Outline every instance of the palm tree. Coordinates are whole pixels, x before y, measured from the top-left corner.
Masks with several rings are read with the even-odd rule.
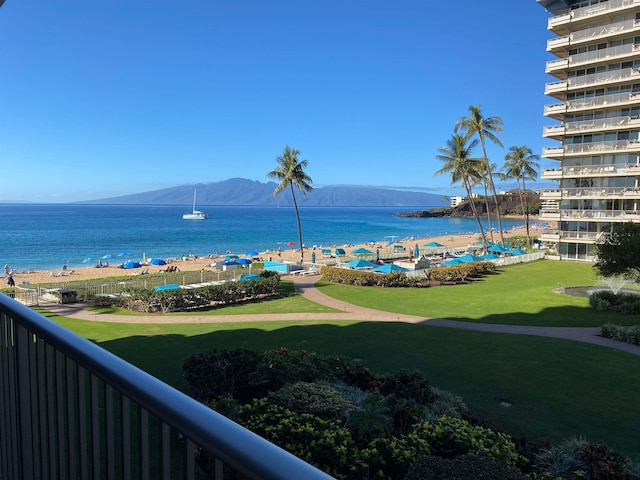
[[[539,156],[533,154],[532,150],[526,146],[511,146],[509,151],[505,156],[505,163],[502,169],[506,177],[516,178],[522,208],[526,226],[527,238],[527,246],[530,246],[529,209],[529,204],[526,192],[526,180],[530,180],[534,181],[537,177],[536,169],[540,167],[536,160],[539,160]],[[520,186],[520,180],[522,180],[522,189]]]
[[[276,168],[267,174],[267,177],[280,182],[274,191],[273,196],[276,196],[288,187],[290,188],[295,209],[299,236],[299,241],[301,256],[301,262],[304,262],[304,252],[301,225],[299,212],[295,194],[294,184],[305,197],[307,192],[313,190],[312,184],[312,180],[305,172],[305,168],[309,165],[307,160],[298,161],[298,157],[300,153],[296,148],[292,149],[287,145],[280,156],[276,158],[278,164]]]
[[[468,145],[469,138],[455,132],[445,145],[437,149],[440,153],[435,157],[445,163],[444,166],[434,174],[436,175],[449,174],[451,178],[452,184],[459,182],[464,186],[470,203],[470,207],[480,229],[485,251],[487,248],[487,243],[485,233],[479,217],[472,191],[472,185],[478,182],[480,178],[478,173],[482,167],[482,163],[481,159],[471,158],[471,151],[478,145],[478,139],[473,139]]]
[[[487,118],[483,117],[480,104],[468,108],[470,115],[469,117],[462,117],[457,121],[455,129],[463,131],[468,138],[477,135],[480,141],[483,153],[483,160],[485,165],[486,179],[491,190],[493,197],[496,210],[496,216],[502,244],[504,244],[504,237],[502,228],[501,219],[495,185],[493,181],[493,171],[486,152],[486,138],[502,148],[503,146],[496,134],[502,133],[502,119],[496,116]],[[489,225],[490,230],[492,225]]]

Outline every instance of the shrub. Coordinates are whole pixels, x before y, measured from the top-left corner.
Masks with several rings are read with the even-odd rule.
[[[587,445],[587,441],[581,437],[572,437],[559,444],[552,447],[552,448],[541,451],[535,458],[535,470],[540,473],[549,473],[555,478],[569,478],[577,471],[581,471],[584,467],[584,463],[580,455],[583,448]]]
[[[515,444],[508,435],[480,426],[474,426],[465,420],[447,417],[442,417],[436,422],[422,422],[414,427],[413,433],[426,441],[430,445],[432,455],[440,456],[446,458],[452,458],[464,454],[486,456],[506,465],[514,466],[524,463],[525,459],[516,452]]]
[[[196,354],[188,358],[183,364],[184,377],[191,390],[193,398],[207,404],[216,399],[229,396],[247,401],[255,396],[249,380],[250,374],[256,370],[261,357],[260,353],[252,350],[244,349],[215,351]]]
[[[629,343],[636,345],[640,345],[640,326],[633,326],[627,327],[615,324],[608,323],[601,326],[601,336]]]
[[[442,416],[459,418],[464,413],[468,410],[466,405],[461,397],[445,390],[440,389],[436,387],[431,387],[432,397],[432,403],[427,407],[426,419],[430,421],[435,421]]]
[[[523,480],[527,478],[516,468],[501,464],[487,457],[468,455],[464,455],[453,459],[449,459],[437,457],[427,457],[417,461],[410,468],[404,480]]]
[[[379,390],[382,395],[389,395],[393,393],[400,397],[413,400],[422,404],[429,404],[433,399],[433,391],[425,376],[419,370],[413,369],[402,369],[397,372],[391,373],[384,378]]]
[[[345,419],[349,413],[356,408],[355,404],[343,398],[340,393],[330,386],[313,383],[298,382],[292,384],[286,385],[277,391],[269,393],[268,398],[274,403],[297,413],[309,413],[326,420]]]
[[[265,399],[260,399],[240,408],[238,414],[239,423],[266,439],[272,442],[296,456],[329,474],[341,478],[347,478],[347,473],[353,468],[357,468],[353,461],[357,456],[357,449],[349,431],[338,421],[328,421],[311,414],[294,412],[279,405],[271,404]]]

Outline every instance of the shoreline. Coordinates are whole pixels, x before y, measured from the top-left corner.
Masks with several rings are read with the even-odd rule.
[[[95,266],[61,269],[51,269],[30,271],[13,271],[13,276],[16,286],[23,284],[38,284],[61,283],[82,280],[91,280],[132,275],[137,277],[143,269],[147,269],[149,274],[158,273],[168,266],[144,265],[140,268],[130,269],[123,269],[111,264],[109,267],[96,268]],[[389,246],[380,242],[336,245],[329,245],[305,247],[304,252],[304,263],[311,263],[312,255],[315,250],[316,256],[316,262],[319,266],[327,261],[320,256],[322,248],[328,249],[343,248],[349,258],[352,251],[360,248],[364,248],[374,252],[377,247],[382,257],[393,252],[394,245],[404,245],[407,255],[418,245],[421,255],[427,248],[422,245],[431,242],[441,243],[445,249],[453,249],[466,248],[480,240],[479,234],[475,233],[461,234],[442,235],[434,237],[411,237],[398,240]],[[225,253],[218,256],[209,255],[194,257],[173,257],[167,265],[175,266],[181,271],[198,271],[202,270],[215,271],[211,264],[217,262],[224,261]],[[296,248],[289,248],[281,251],[279,256],[277,251],[268,251],[259,253],[258,257],[268,261],[270,257],[274,261],[300,262],[300,250]],[[521,226],[505,231],[505,240],[512,236],[526,236],[526,226]],[[6,287],[6,279],[4,272],[0,272],[3,282]],[[499,233],[494,231],[494,240],[499,240]],[[244,253],[234,253],[232,253],[246,259]],[[536,232],[533,228],[532,234]]]

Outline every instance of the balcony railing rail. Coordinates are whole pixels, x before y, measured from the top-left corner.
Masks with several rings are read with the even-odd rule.
[[[196,471],[206,463],[206,477],[221,480],[229,469],[251,479],[331,479],[331,477],[132,365],[0,293],[0,478],[5,479],[188,479],[202,478]]]
[[[571,55],[565,58],[556,59],[548,61],[546,66],[547,70],[566,62],[572,67],[576,67],[583,64],[604,60],[610,60],[635,54],[637,53],[639,45],[635,44],[626,44],[613,47]]]
[[[545,84],[545,90],[548,91],[557,88],[562,89],[586,87],[605,83],[609,84],[613,82],[629,80],[634,77],[640,77],[640,69],[636,68],[623,68],[625,69],[611,70],[570,78],[565,81],[556,81]]]
[[[635,220],[640,218],[640,212],[632,210],[574,210],[562,209],[560,213],[562,219],[593,219],[616,220]]]
[[[553,153],[557,151],[564,154],[576,154],[597,152],[631,150],[640,150],[640,141],[636,140],[617,140],[619,141],[592,142],[576,144],[572,144],[556,147],[544,147],[544,153]]]
[[[610,196],[620,197],[625,196],[636,196],[640,195],[640,188],[636,187],[585,187],[581,188],[546,189],[541,190],[541,196],[545,196],[547,194],[561,194],[562,198],[583,197],[593,197],[598,198]]]
[[[627,93],[622,93],[603,95],[594,97],[582,98],[554,104],[548,104],[544,106],[544,113],[547,114],[555,110],[564,111],[570,111],[584,109],[589,109],[604,106],[611,106],[633,102],[640,102],[640,92],[625,92]]]

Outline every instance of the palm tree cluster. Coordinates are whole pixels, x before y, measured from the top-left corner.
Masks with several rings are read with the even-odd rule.
[[[473,193],[473,187],[481,186],[485,193],[484,197],[489,235],[493,242],[492,214],[487,193],[489,190],[493,199],[494,214],[497,221],[500,241],[504,245],[504,235],[494,177],[501,179],[516,179],[518,187],[518,192],[526,225],[528,246],[530,242],[529,219],[529,207],[526,194],[526,180],[533,180],[537,179],[538,156],[533,154],[528,146],[511,146],[505,157],[505,162],[501,169],[502,173],[497,172],[497,165],[489,161],[485,144],[489,141],[502,148],[502,143],[498,137],[502,132],[502,119],[496,116],[484,117],[480,104],[468,107],[469,116],[459,118],[455,125],[452,137],[438,151],[436,158],[445,164],[435,175],[450,174],[452,184],[460,183],[465,188],[472,212],[478,224],[485,248],[487,247],[487,237],[482,225]],[[472,153],[479,143],[483,156],[477,157]]]

